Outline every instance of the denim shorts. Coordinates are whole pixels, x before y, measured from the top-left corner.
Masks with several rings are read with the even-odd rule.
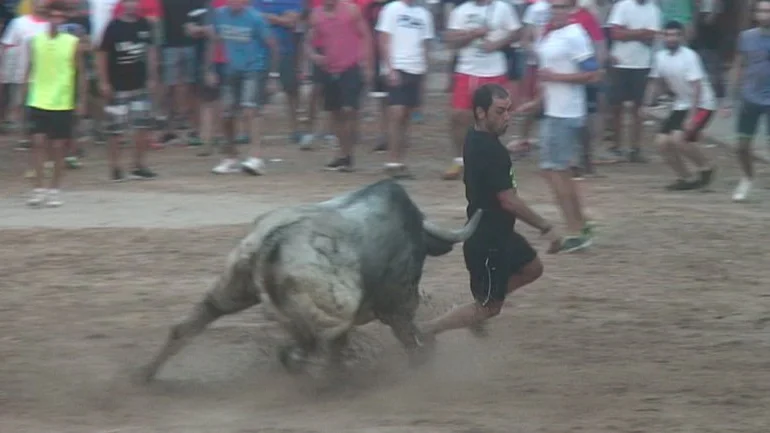
[[[231,118],[237,115],[243,109],[259,109],[264,103],[264,97],[266,82],[268,74],[264,71],[228,71],[223,76],[221,81],[221,102],[224,117]]]
[[[165,85],[189,84],[195,82],[198,65],[197,67],[196,50],[194,46],[184,47],[164,47],[162,50],[162,64],[163,80]]]
[[[577,151],[580,145],[580,133],[585,124],[585,117],[571,118],[562,118],[552,117],[545,115],[541,121],[540,143],[540,159],[539,164],[541,169],[558,171],[567,170],[578,154]]]

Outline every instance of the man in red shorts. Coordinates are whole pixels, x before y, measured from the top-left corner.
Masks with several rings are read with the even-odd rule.
[[[472,125],[471,98],[476,89],[486,84],[497,84],[504,85],[508,82],[506,57],[502,49],[508,46],[516,40],[521,25],[515,12],[509,3],[498,0],[477,0],[466,2],[452,10],[449,18],[447,40],[451,47],[459,50],[453,78],[452,113],[450,120],[454,158],[452,164],[442,177],[447,180],[460,179],[463,171],[462,145],[467,129]]]

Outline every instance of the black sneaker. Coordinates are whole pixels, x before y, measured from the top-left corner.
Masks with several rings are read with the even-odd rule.
[[[628,161],[632,163],[647,163],[648,161],[642,154],[640,149],[636,148],[635,149],[631,149],[628,154]]]
[[[352,171],[352,158],[349,156],[344,157],[336,158],[329,163],[324,167],[324,170],[329,171],[349,172]]]
[[[374,147],[372,151],[376,153],[383,153],[387,152],[388,148],[387,138],[385,137],[380,137],[377,142],[376,146]]]
[[[145,167],[139,167],[131,172],[131,176],[133,179],[146,180],[157,178],[157,174],[153,172],[149,169]]]
[[[700,188],[702,182],[698,181],[693,181],[682,179],[677,179],[676,181],[666,186],[666,190],[671,191],[681,191],[694,190]]]
[[[713,180],[715,169],[713,167],[708,169],[700,171],[699,176],[698,182],[700,188],[705,188],[709,186]]]
[[[112,168],[111,180],[114,182],[122,182],[126,180],[126,178],[122,170],[118,168],[114,168],[113,170]]]

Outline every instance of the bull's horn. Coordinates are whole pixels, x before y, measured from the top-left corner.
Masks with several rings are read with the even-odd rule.
[[[478,209],[473,215],[466,225],[462,228],[458,230],[452,230],[441,228],[427,220],[423,220],[423,227],[425,231],[435,237],[448,242],[457,243],[466,241],[475,231],[480,221],[482,214],[482,210]]]

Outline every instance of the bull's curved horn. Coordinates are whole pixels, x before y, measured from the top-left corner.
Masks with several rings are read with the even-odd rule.
[[[482,214],[482,210],[478,209],[473,215],[466,225],[462,228],[458,230],[451,230],[439,227],[427,220],[423,220],[423,227],[425,231],[435,237],[448,242],[457,243],[466,241],[475,231],[481,219]]]

